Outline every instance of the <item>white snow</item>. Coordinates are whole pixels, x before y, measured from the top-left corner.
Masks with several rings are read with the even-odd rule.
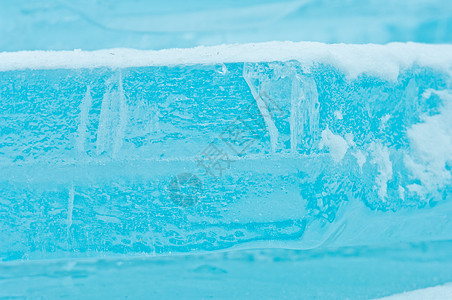
[[[452,93],[445,91],[433,91],[438,94],[443,102],[439,114],[428,116],[424,116],[423,121],[410,127],[407,131],[408,136],[412,150],[412,155],[405,155],[405,164],[411,171],[415,178],[419,179],[423,186],[413,184],[407,187],[412,191],[416,192],[421,195],[429,190],[433,190],[448,184],[452,178],[451,173],[447,166],[452,164]]]
[[[386,201],[387,193],[387,185],[388,181],[392,179],[393,175],[392,163],[390,159],[390,152],[388,148],[380,143],[373,142],[370,147],[371,154],[373,158],[370,162],[377,165],[378,174],[376,178],[376,183],[378,187],[378,195],[382,201]]]
[[[324,129],[321,134],[321,139],[319,144],[319,148],[322,149],[325,147],[328,148],[330,154],[335,162],[337,163],[341,161],[345,155],[348,149],[348,144],[346,140],[342,137],[331,132],[329,128]]]
[[[414,65],[427,66],[449,73],[452,69],[452,45],[433,45],[413,43],[392,43],[384,45],[368,44],[326,44],[314,42],[290,42],[276,42],[224,45],[208,47],[203,46],[187,49],[144,50],[126,49],[109,49],[90,51],[75,50],[71,51],[32,51],[4,52],[0,53],[0,71],[31,69],[52,69],[61,68],[65,69],[106,67],[117,68],[151,66],[197,64],[209,64],[243,62],[261,62],[299,60],[307,69],[314,63],[324,63],[332,65],[344,72],[349,78],[354,78],[363,73],[384,78],[388,80],[396,80],[400,71]]]
[[[367,159],[366,160],[366,155],[360,150],[359,149],[354,153],[353,154],[357,160],[357,162],[361,170]]]
[[[382,298],[379,300],[439,300],[452,299],[452,283],[448,283],[448,284],[422,289],[412,291],[399,294],[397,294]]]

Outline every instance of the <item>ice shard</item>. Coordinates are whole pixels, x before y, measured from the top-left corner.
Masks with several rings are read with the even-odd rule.
[[[305,249],[333,246],[379,245],[400,242],[447,240],[452,239],[452,91],[451,87],[452,47],[444,45],[403,44],[375,45],[326,45],[314,43],[270,43],[159,51],[107,50],[97,51],[0,53],[0,260],[129,254],[161,254],[179,252],[201,252],[231,248],[282,247]]]

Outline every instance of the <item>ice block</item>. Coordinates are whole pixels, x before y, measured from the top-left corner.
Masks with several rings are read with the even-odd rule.
[[[275,42],[271,43],[147,51],[126,49],[58,51],[4,52],[0,55],[0,260],[208,252],[216,250],[275,247],[299,249],[448,240],[452,239],[452,92],[451,88],[452,46],[396,43],[384,45],[330,45],[318,43]]]

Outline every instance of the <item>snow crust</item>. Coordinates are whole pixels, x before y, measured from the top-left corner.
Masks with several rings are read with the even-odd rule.
[[[144,50],[126,49],[108,49],[92,51],[83,51],[79,49],[71,51],[32,51],[4,52],[0,53],[0,71],[22,70],[29,69],[59,69],[96,68],[100,67],[121,68],[133,67],[202,64],[281,61],[299,60],[307,69],[315,63],[325,63],[338,68],[347,76],[352,79],[364,73],[390,80],[396,80],[400,71],[415,65],[429,67],[449,73],[452,69],[452,45],[433,45],[413,43],[392,43],[384,45],[368,44],[326,44],[314,42],[288,42],[275,42],[223,45],[207,47],[202,46],[188,49]]]

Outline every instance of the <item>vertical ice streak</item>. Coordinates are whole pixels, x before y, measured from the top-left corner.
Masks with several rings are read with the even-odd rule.
[[[301,107],[301,96],[300,85],[298,81],[299,77],[297,75],[293,82],[292,87],[291,99],[290,122],[290,141],[291,151],[290,149],[291,154],[295,154],[297,150],[299,130]]]
[[[96,151],[98,156],[105,153],[112,158],[116,158],[123,144],[127,125],[128,123],[128,108],[122,81],[122,77],[119,73],[118,86],[114,87],[115,83],[107,82],[108,88],[104,95],[101,106],[101,110],[99,118],[99,123],[97,132]]]
[[[126,101],[125,94],[123,88],[122,77],[120,73],[119,78],[118,99],[115,100],[119,102],[119,122],[117,126],[115,135],[113,143],[113,155],[112,153],[113,158],[116,158],[123,143],[126,128],[128,121],[128,109]]]
[[[375,179],[376,184],[378,189],[378,195],[382,202],[386,202],[387,198],[388,182],[392,179],[393,175],[392,163],[390,159],[390,152],[388,148],[380,143],[375,143],[375,142],[371,144],[370,149],[372,153],[373,158],[371,162],[377,166],[378,174]]]
[[[110,112],[111,92],[109,88],[104,95],[102,101],[98,128],[97,132],[96,149],[96,153],[99,157],[106,149],[109,137],[109,129],[111,116],[110,118]]]
[[[296,153],[299,143],[303,143],[304,148],[310,147],[315,137],[318,136],[319,126],[319,106],[317,87],[316,83],[312,78],[304,77],[294,74],[293,84],[292,82],[291,103],[290,126],[291,140],[291,153]]]
[[[76,147],[77,153],[82,154],[85,150],[85,143],[88,123],[89,121],[89,110],[91,109],[92,103],[92,99],[90,91],[90,87],[88,85],[87,90],[87,91],[84,98],[83,98],[81,103],[80,106],[79,125],[77,131],[76,143]]]
[[[256,101],[260,112],[263,118],[270,137],[271,148],[273,153],[275,153],[277,145],[279,134],[278,130],[272,117],[270,114],[269,109],[266,102],[262,98],[258,91],[253,84],[246,63],[243,70],[243,76],[251,91],[253,97]]]
[[[72,223],[73,205],[75,192],[73,183],[71,186],[69,190],[68,204],[67,213],[67,237],[69,240],[70,231],[71,225],[72,227]]]

